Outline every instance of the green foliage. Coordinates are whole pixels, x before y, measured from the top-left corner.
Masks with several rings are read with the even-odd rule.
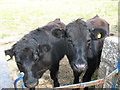
[[[49,21],[53,20],[56,18],[61,18],[61,22],[62,21],[66,24],[78,18],[84,18],[84,20],[86,20],[90,18],[95,16],[97,14],[101,17],[107,20],[110,24],[111,30],[118,30],[116,26],[118,26],[118,0],[103,1],[93,0],[95,1],[87,0],[83,0],[85,1],[79,0],[0,0],[0,28],[1,26],[0,33],[0,38],[4,38],[10,36],[15,36],[23,34],[25,34],[30,31],[42,26],[46,25]]]

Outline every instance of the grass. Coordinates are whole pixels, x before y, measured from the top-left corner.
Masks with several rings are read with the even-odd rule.
[[[66,24],[78,18],[84,18],[84,20],[86,20],[90,18],[95,16],[97,14],[101,17],[108,21],[110,23],[110,27],[112,31],[117,31],[118,29],[118,0],[111,0],[103,1],[93,0],[95,1],[87,0],[83,0],[85,1],[79,0],[0,0],[0,39],[5,38],[10,36],[14,36],[21,35],[28,33],[28,32],[37,28],[45,25],[50,21],[55,19],[56,18],[61,18],[61,22],[62,21]]]

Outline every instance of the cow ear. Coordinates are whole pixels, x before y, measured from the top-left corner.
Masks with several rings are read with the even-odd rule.
[[[92,19],[99,18],[99,16],[97,15],[92,18]]]
[[[91,36],[92,40],[96,40],[101,39],[107,36],[107,33],[104,29],[98,28],[95,29],[91,31]]]
[[[42,55],[49,51],[50,51],[51,47],[47,44],[42,44],[44,45],[39,45],[39,51],[41,52],[38,52],[42,54]]]
[[[9,55],[10,57],[11,58],[6,61],[8,61],[12,59],[14,55],[14,53],[13,49],[7,49],[9,50],[5,50],[5,55]]]
[[[56,37],[61,39],[66,37],[66,31],[64,29],[54,28],[52,31],[52,35]]]
[[[60,21],[60,18],[57,18],[53,21]]]

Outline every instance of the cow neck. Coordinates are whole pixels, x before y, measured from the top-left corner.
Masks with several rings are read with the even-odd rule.
[[[99,56],[97,55],[99,55],[97,51],[96,52],[95,47],[94,40],[91,40],[91,48],[93,56],[93,58],[91,59],[97,60],[95,61],[99,62]],[[100,64],[96,63],[97,66]]]
[[[98,59],[98,54],[96,50],[95,51],[95,47],[94,40],[91,39],[91,48],[93,56],[93,57],[96,56],[97,56]]]

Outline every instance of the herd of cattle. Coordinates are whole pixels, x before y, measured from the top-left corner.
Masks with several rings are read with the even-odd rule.
[[[56,20],[50,22],[46,25],[40,28],[38,28],[23,36],[21,40],[14,44],[11,49],[7,50],[5,50],[5,54],[10,56],[12,58],[14,55],[16,63],[20,71],[25,73],[25,75],[23,79],[25,86],[29,88],[33,88],[37,85],[39,81],[38,81],[42,76],[46,70],[50,70],[50,75],[55,87],[56,87],[60,86],[57,75],[58,73],[60,60],[66,55],[69,61],[69,63],[73,71],[74,76],[74,80],[73,83],[79,83],[79,77],[84,71],[85,73],[82,79],[83,83],[84,82],[90,81],[93,74],[98,67],[99,67],[101,54],[103,45],[103,40],[104,42],[105,37],[109,36],[109,24],[103,19],[96,15],[96,16],[86,21],[86,22],[81,19],[78,19],[66,25],[58,19],[54,19]]]

